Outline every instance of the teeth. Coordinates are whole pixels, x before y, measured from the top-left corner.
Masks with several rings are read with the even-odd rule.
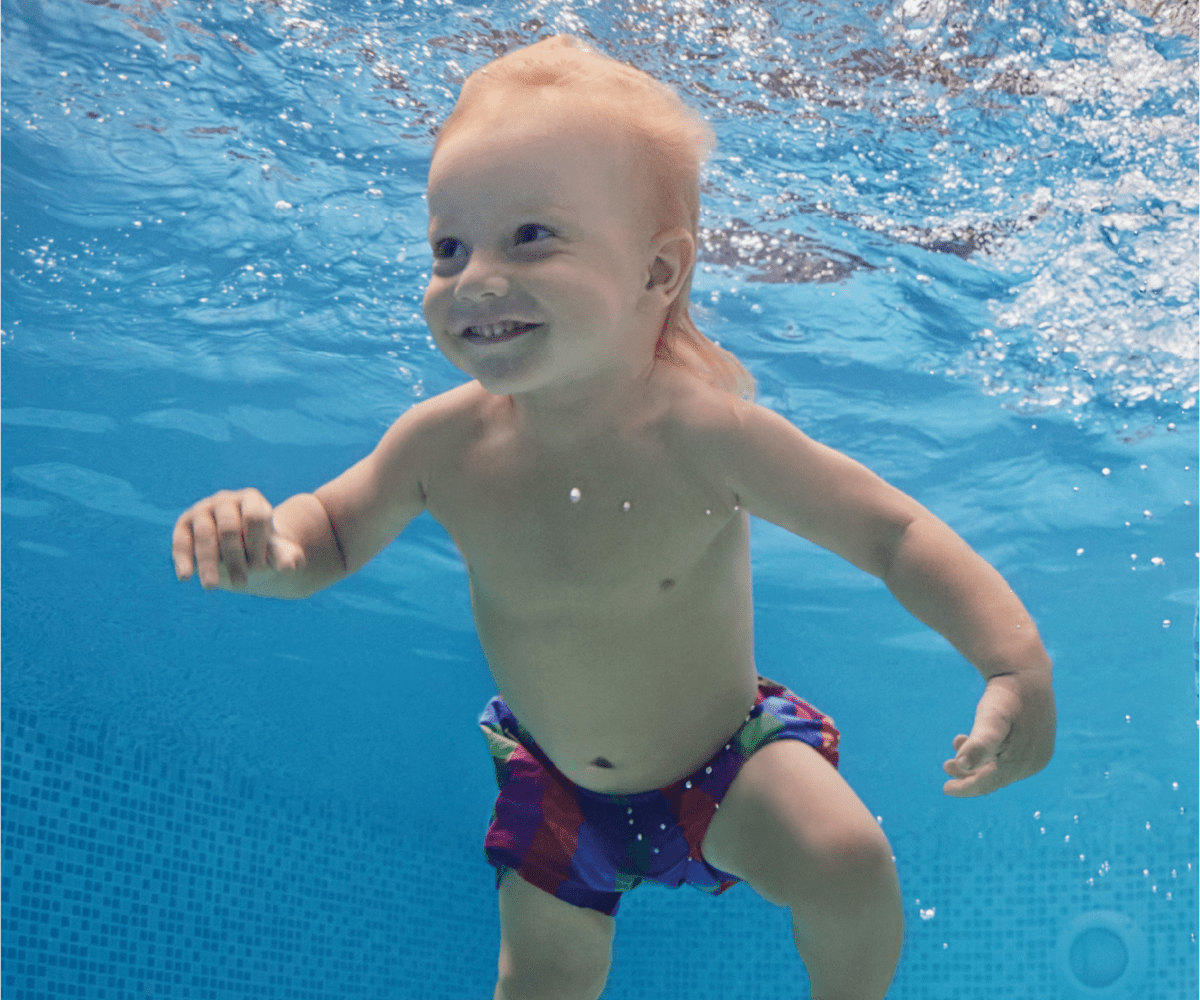
[[[485,326],[476,326],[471,328],[475,335],[486,339],[496,337],[511,331],[516,328],[525,324],[510,321],[502,323]]]

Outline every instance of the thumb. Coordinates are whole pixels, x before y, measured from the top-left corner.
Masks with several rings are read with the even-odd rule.
[[[1010,725],[1003,717],[996,714],[982,714],[977,718],[969,737],[956,747],[956,761],[965,772],[971,772],[987,761],[995,759],[1010,730]]]
[[[267,559],[269,566],[279,572],[291,573],[306,567],[306,557],[302,547],[278,534],[272,534],[267,546]]]

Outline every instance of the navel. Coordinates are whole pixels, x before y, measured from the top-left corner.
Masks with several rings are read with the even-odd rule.
[[[665,591],[669,590],[674,587],[675,583],[673,579],[668,578],[661,581],[660,586],[660,590]]]
[[[604,757],[597,757],[592,763],[594,766],[607,769],[611,769],[614,765]]]

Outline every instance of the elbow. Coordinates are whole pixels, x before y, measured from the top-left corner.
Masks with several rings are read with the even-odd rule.
[[[332,544],[329,562],[333,564],[329,569],[328,575],[332,577],[325,582],[315,585],[310,593],[323,588],[349,575],[350,570],[342,535],[337,524],[326,506],[315,493],[314,498],[323,513],[328,530],[328,537]]]
[[[885,527],[870,551],[868,564],[865,568],[887,584],[893,576],[903,548],[911,530],[918,519],[914,514],[892,522]]]

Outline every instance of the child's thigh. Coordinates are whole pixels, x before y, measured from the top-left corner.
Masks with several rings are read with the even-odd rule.
[[[803,905],[851,883],[894,879],[891,849],[878,823],[838,771],[812,747],[801,741],[784,739],[769,744],[751,755],[735,778],[709,826],[701,846],[706,862],[749,883],[761,896],[778,905]]]
[[[511,869],[505,872],[499,890],[501,928],[500,979],[506,981],[543,986],[550,983],[597,982],[602,986],[610,964],[615,925],[613,918],[601,912],[572,905],[530,884]]]

